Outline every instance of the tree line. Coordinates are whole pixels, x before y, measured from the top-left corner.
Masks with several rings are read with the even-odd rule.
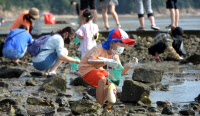
[[[58,1],[52,0],[13,0],[0,0],[0,10],[6,11],[4,10],[6,10],[10,11],[12,8],[21,9],[29,9],[32,7],[36,7],[42,11],[45,10],[47,10],[55,14],[71,14],[75,13],[75,8],[71,6],[71,0],[56,0]],[[134,0],[119,0],[119,4],[116,8],[116,10],[119,14],[128,13],[135,11]],[[179,9],[190,8],[199,9],[200,7],[200,0],[178,0],[178,5]],[[165,0],[152,0],[152,8],[157,11],[160,12],[159,9],[164,7],[164,8],[166,7]],[[80,4],[80,0],[73,0],[76,1]],[[98,5],[99,0],[97,0],[97,7]]]

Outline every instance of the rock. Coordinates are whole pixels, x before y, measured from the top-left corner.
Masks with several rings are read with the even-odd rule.
[[[27,86],[36,86],[35,82],[31,79],[28,79],[25,84]]]
[[[172,103],[168,101],[157,101],[156,103],[158,107],[163,107],[172,106]]]
[[[151,99],[146,96],[145,96],[141,98],[140,101],[145,104],[147,105],[151,105],[152,101],[150,100]]]
[[[65,92],[67,87],[66,84],[67,86],[67,82],[62,78],[57,76],[53,76],[55,77],[49,78],[47,81],[46,80],[40,88],[40,90],[43,90],[47,92],[55,91],[56,92]]]
[[[64,96],[60,96],[62,97],[57,97],[56,99],[56,103],[58,103],[60,107],[68,107],[69,105],[68,99]]]
[[[28,104],[33,105],[38,105],[47,106],[51,106],[52,105],[50,101],[48,101],[45,99],[40,98],[36,97],[28,97],[27,102]]]
[[[21,106],[16,106],[15,109],[15,115],[18,116],[28,116],[27,110],[23,107]]]
[[[6,83],[1,81],[0,83],[0,87],[7,88],[7,90],[9,85]]]
[[[132,79],[136,81],[138,81],[146,83],[154,83],[161,82],[164,71],[162,70],[153,69],[143,68],[136,68],[134,71],[133,76],[132,74]]]
[[[158,112],[158,109],[155,107],[148,107],[148,111],[151,112]]]
[[[48,108],[44,110],[27,110],[28,114],[32,116],[40,115],[45,114],[45,116],[54,116],[55,110],[55,108]]]
[[[95,101],[96,99],[92,96],[85,92],[83,92],[83,98],[81,99],[87,99],[88,100]]]
[[[194,54],[190,56],[186,59],[180,62],[182,64],[189,63],[193,63],[195,65],[200,64],[200,53],[194,53]]]
[[[135,81],[131,80],[125,80],[122,88],[122,91],[120,99],[123,102],[132,102],[136,103],[142,98],[145,96],[147,96],[147,98],[150,94],[150,87],[140,82]]]
[[[79,115],[83,113],[93,113],[100,114],[101,105],[97,103],[90,100],[83,99],[78,101],[72,101],[74,102],[70,103],[70,107],[72,111],[73,115]]]
[[[170,115],[174,114],[171,107],[164,107],[161,113],[161,114],[165,114]]]
[[[18,102],[16,100],[12,99],[2,99],[4,100],[0,101],[0,105],[4,105],[8,103],[11,105],[18,105]]]
[[[195,112],[192,110],[182,110],[178,112],[181,114],[184,115],[195,115]]]
[[[66,113],[69,112],[67,113],[71,112],[71,109],[67,107],[59,107],[57,110],[57,112],[64,112]]]
[[[195,101],[199,102],[200,104],[200,93],[195,99]]]
[[[10,94],[9,90],[6,88],[0,87],[0,95],[9,94]]]
[[[86,88],[87,93],[95,98],[96,98],[96,88],[90,85]]]
[[[43,76],[43,73],[41,72],[30,72],[31,76],[37,76],[35,77],[42,76]]]
[[[82,77],[79,77],[75,78],[75,79],[71,81],[70,85],[78,86],[82,86],[87,87],[89,85]]]
[[[0,72],[0,78],[19,78],[24,71],[20,69],[6,69]]]

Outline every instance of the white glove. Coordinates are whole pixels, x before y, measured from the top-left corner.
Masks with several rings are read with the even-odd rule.
[[[180,56],[176,59],[181,60],[185,59],[184,58]]]
[[[129,62],[127,65],[130,67],[136,66],[138,63],[138,59],[135,57],[133,57]]]

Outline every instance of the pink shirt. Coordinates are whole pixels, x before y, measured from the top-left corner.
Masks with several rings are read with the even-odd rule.
[[[103,48],[101,44],[99,45],[98,45],[94,47],[89,51],[87,53],[82,59],[80,63],[78,68],[80,73],[81,73],[81,77],[82,76],[95,69],[99,69],[103,67],[106,64],[102,64],[96,65],[86,63],[88,62],[88,59],[99,60],[101,60],[97,57],[102,57],[110,59],[112,59],[112,55],[113,57],[113,59],[120,63],[119,55],[114,55],[114,57],[112,53],[110,56],[107,52],[107,50]]]
[[[76,32],[76,34],[82,36],[83,38],[82,40],[81,38],[80,47],[79,46],[78,50],[85,53],[87,52],[95,46],[97,45],[96,43],[96,39],[95,41],[92,37],[99,31],[98,28],[97,24],[93,24],[93,23],[91,24],[83,24]]]

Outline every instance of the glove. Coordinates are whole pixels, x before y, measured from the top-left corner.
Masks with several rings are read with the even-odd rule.
[[[181,60],[185,59],[184,58],[180,56],[176,59]]]
[[[136,66],[138,63],[138,59],[135,57],[133,57],[129,62],[127,65],[130,67]]]

